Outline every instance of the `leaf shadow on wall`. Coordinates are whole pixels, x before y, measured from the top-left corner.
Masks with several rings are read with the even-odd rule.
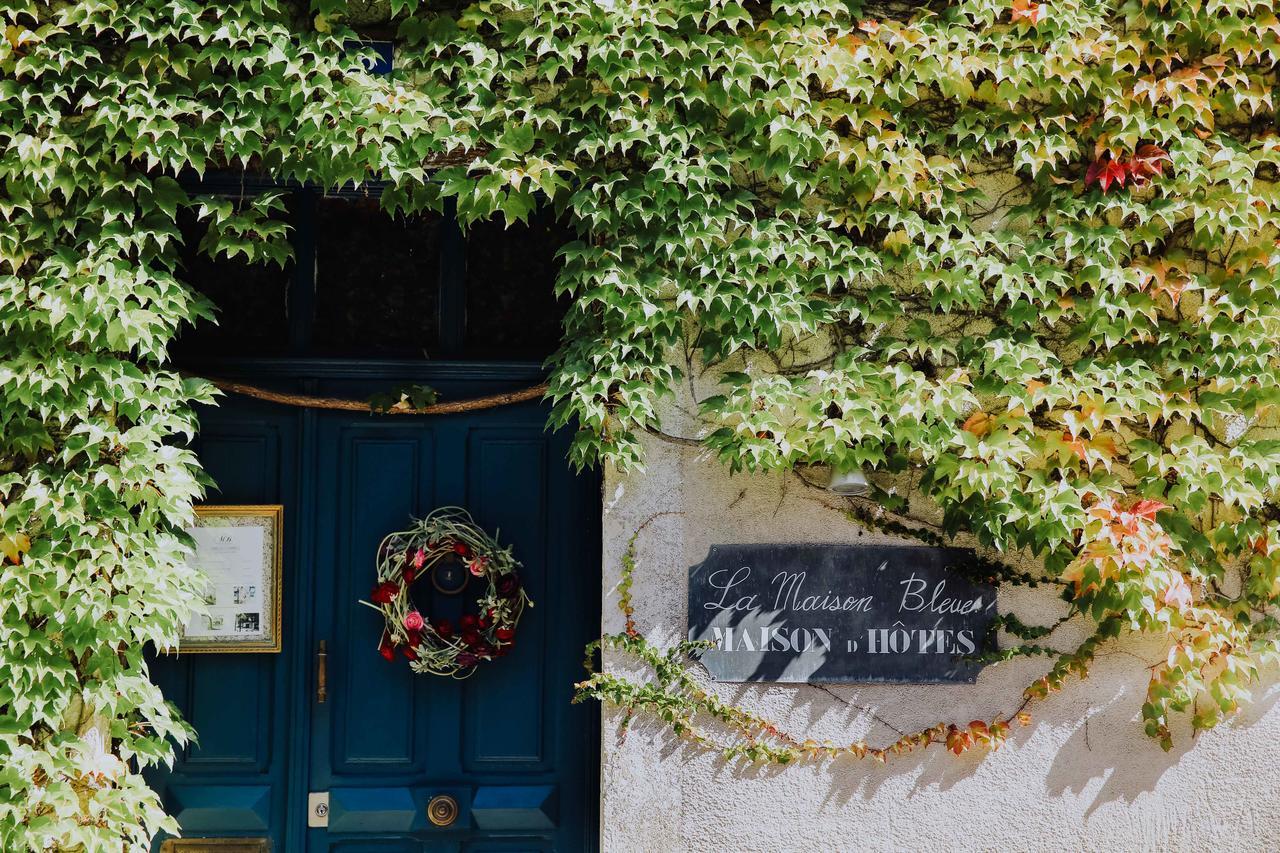
[[[1133,804],[1144,795],[1155,791],[1163,777],[1196,748],[1198,737],[1192,730],[1189,717],[1175,718],[1173,725],[1173,748],[1165,753],[1154,740],[1143,736],[1139,709],[1145,697],[1145,682],[1129,680],[1111,702],[1082,717],[1068,738],[1058,749],[1045,781],[1046,792],[1050,797],[1069,796],[1089,798],[1083,815],[1086,819],[1101,807],[1114,802]],[[1235,730],[1247,729],[1265,718],[1280,700],[1280,684],[1255,693],[1255,700],[1242,708],[1240,714],[1220,725],[1219,729],[1201,736],[1224,736]]]
[[[1148,679],[1147,665],[1160,655],[1157,647],[1117,649],[1101,652],[1088,681],[1075,681],[1034,708],[1034,722],[1027,728],[1014,723],[1003,747],[994,754],[979,746],[957,757],[938,744],[890,758],[887,764],[846,756],[822,762],[813,775],[827,782],[822,805],[834,807],[876,799],[888,782],[894,796],[902,796],[903,780],[909,783],[908,800],[966,785],[992,786],[992,773],[1003,775],[1012,761],[1033,767],[1030,777],[1042,780],[1044,798],[1069,800],[1084,820],[1108,803],[1134,804],[1149,792],[1196,747],[1188,716],[1174,719],[1174,749],[1167,753],[1144,734],[1140,714]],[[976,684],[928,685],[720,683],[717,688],[727,703],[756,710],[798,738],[812,737],[844,743],[861,738],[874,747],[888,745],[903,731],[916,731],[940,719],[962,725],[971,719],[990,719],[993,701],[1015,708],[1022,689],[1043,666],[1038,660],[1025,660],[987,669]],[[727,762],[671,734],[668,723],[642,714],[632,719],[631,732],[657,747],[663,762],[696,763],[709,761],[719,780],[767,780],[806,769],[797,766]],[[1209,736],[1229,736],[1232,730],[1247,729],[1267,717],[1280,699],[1280,683],[1256,689],[1254,700]],[[722,731],[716,720],[698,719],[713,738]],[[987,761],[998,763],[984,772]]]

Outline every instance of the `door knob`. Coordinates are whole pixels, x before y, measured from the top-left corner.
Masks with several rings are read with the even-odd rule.
[[[457,801],[451,796],[443,794],[438,794],[429,801],[427,808],[428,817],[433,825],[441,827],[451,826],[457,818],[459,810]]]

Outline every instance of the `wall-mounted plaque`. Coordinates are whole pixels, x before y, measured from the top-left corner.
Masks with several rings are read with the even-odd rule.
[[[700,658],[716,680],[732,682],[973,682],[982,666],[967,658],[994,648],[995,587],[967,579],[965,569],[974,567],[975,555],[971,551],[949,548],[799,544],[713,545],[704,561],[688,570],[689,639],[715,643]]]
[[[183,629],[179,653],[222,652],[279,652],[281,647],[281,553],[283,508],[278,505],[259,506],[204,506],[196,508],[196,525],[186,530],[196,543],[192,561],[205,575],[204,606]]]

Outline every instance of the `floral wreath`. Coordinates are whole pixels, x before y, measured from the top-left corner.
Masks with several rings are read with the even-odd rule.
[[[446,507],[435,510],[406,531],[391,533],[378,546],[377,584],[370,594],[371,602],[360,602],[379,611],[386,621],[378,649],[383,658],[393,662],[397,649],[407,658],[413,671],[462,678],[471,675],[478,663],[506,655],[513,646],[516,627],[525,607],[534,605],[520,583],[518,571],[521,566],[507,549],[477,526],[464,508]],[[488,588],[478,599],[478,613],[464,613],[455,627],[449,620],[422,614],[410,597],[410,585],[448,559],[459,559],[473,576],[487,580]]]

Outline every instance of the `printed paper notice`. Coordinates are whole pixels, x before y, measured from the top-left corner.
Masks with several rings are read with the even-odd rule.
[[[221,638],[241,640],[265,639],[267,630],[265,611],[267,571],[264,571],[265,531],[261,526],[204,526],[187,529],[196,544],[194,564],[208,578],[204,594],[205,612],[195,615],[185,629],[184,636],[189,639],[208,639]]]

